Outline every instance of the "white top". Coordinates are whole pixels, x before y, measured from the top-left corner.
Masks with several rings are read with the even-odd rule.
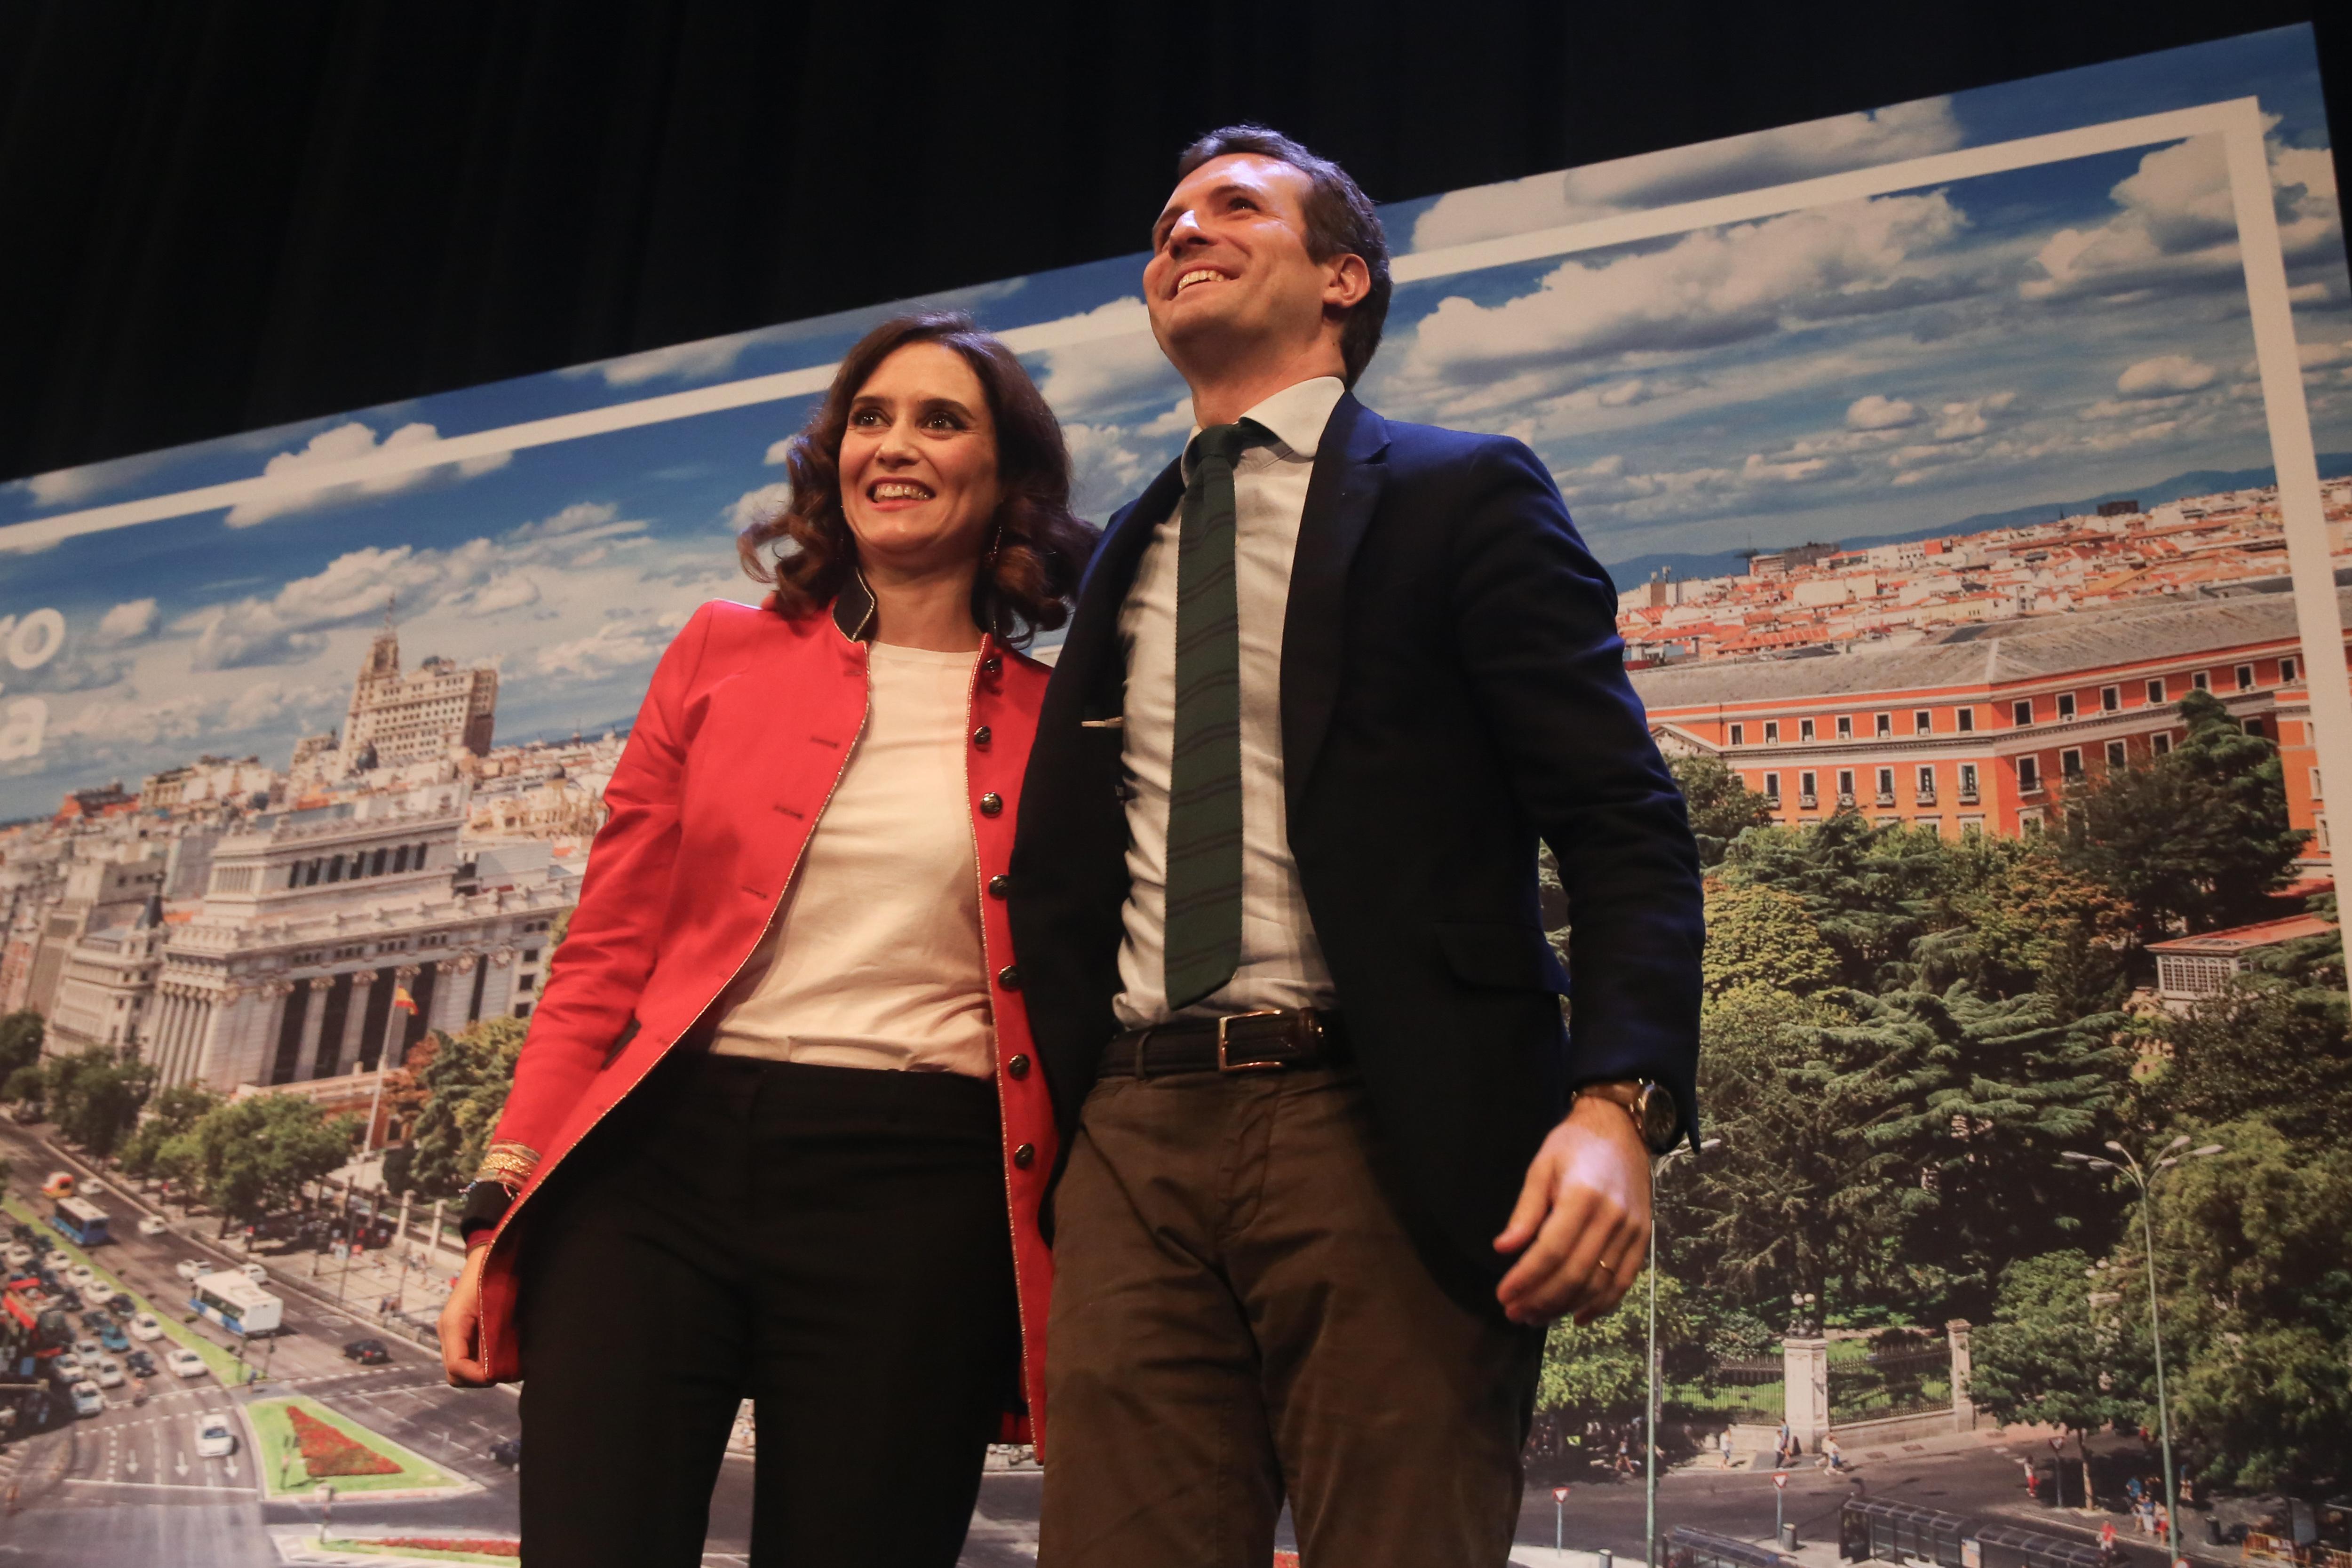
[[[970,688],[977,653],[935,651],[876,644],[869,648],[869,702],[865,724],[764,941],[719,1001],[713,1053],[835,1066],[992,1075],[994,1046],[982,935],[977,862],[966,769]]]
[[[1280,444],[1247,449],[1235,463],[1236,571],[1244,835],[1241,954],[1234,976],[1225,987],[1181,1011],[1184,1017],[1333,1004],[1335,991],[1314,932],[1288,844],[1280,728],[1280,678],[1285,619],[1296,546],[1318,445],[1345,384],[1335,376],[1299,383],[1263,401],[1244,416],[1269,429]],[[1166,838],[1174,719],[1175,614],[1181,501],[1157,527],[1120,613],[1119,627],[1127,659],[1122,757],[1131,792],[1127,805],[1130,893],[1125,907],[1116,1014],[1124,1026],[1136,1027],[1168,1020],[1163,963]]]

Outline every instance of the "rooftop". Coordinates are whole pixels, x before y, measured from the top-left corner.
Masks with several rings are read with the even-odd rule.
[[[1647,708],[1670,709],[1790,698],[1900,692],[1945,687],[1987,687],[2293,638],[2298,633],[2294,605],[2283,578],[2276,591],[2242,592],[2216,598],[2147,601],[1952,628],[1921,643],[1896,648],[1879,646],[1797,658],[1704,661],[1632,671],[1629,677]],[[2338,588],[2339,607],[2352,606],[2352,590]]]
[[[2232,956],[2252,950],[2336,930],[2333,923],[2317,916],[2305,914],[2215,931],[2188,937],[2170,939],[2147,944],[2148,952],[2178,955]]]

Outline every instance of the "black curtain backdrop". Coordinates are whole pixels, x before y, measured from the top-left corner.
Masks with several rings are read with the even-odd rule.
[[[1661,0],[1574,5],[1335,0],[1030,5],[436,3],[0,3],[0,475],[21,475],[1141,248],[1181,143],[1213,123],[1262,117],[1346,163],[1378,200],[1392,200],[1834,114],[2297,21],[2315,21],[2336,129],[2352,135],[2345,25],[2329,4],[1717,4]]]

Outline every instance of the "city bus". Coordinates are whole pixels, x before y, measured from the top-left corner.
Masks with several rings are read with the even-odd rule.
[[[66,1197],[58,1200],[50,1217],[53,1226],[75,1243],[85,1247],[104,1244],[110,1240],[108,1215],[88,1200],[77,1197]]]
[[[247,1336],[276,1332],[282,1324],[283,1300],[239,1271],[223,1270],[200,1276],[192,1283],[189,1308],[233,1333]]]

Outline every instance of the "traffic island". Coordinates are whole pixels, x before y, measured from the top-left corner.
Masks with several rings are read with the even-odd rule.
[[[306,1395],[256,1400],[240,1407],[250,1429],[255,1466],[268,1501],[316,1504],[320,1485],[331,1485],[338,1496],[363,1494],[372,1501],[437,1497],[480,1489],[478,1484],[443,1469],[414,1452]]]

